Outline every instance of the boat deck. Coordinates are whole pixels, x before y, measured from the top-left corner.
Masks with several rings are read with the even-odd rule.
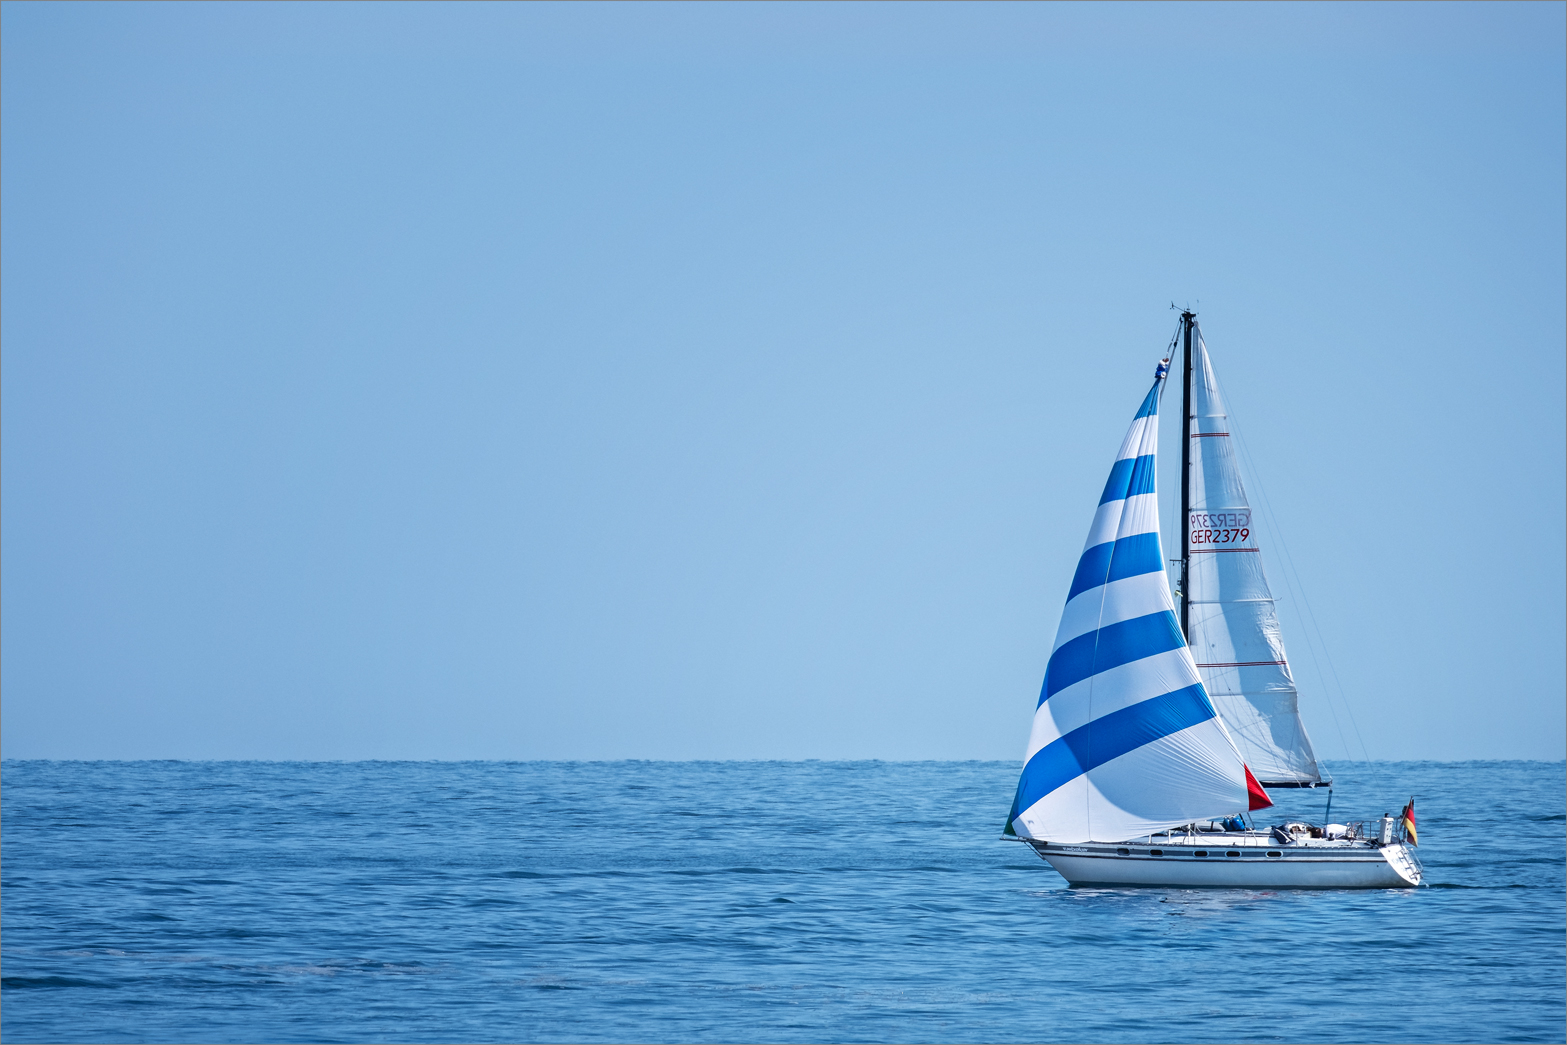
[[[1286,846],[1269,832],[1250,831],[1246,832],[1202,832],[1191,834],[1145,836],[1118,844],[1123,846],[1175,848],[1186,847],[1197,849],[1225,848],[1298,849],[1335,849],[1368,848],[1368,843],[1362,839],[1296,837]]]

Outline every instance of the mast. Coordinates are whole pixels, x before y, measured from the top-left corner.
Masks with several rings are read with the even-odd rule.
[[[1189,637],[1189,591],[1190,517],[1192,390],[1193,376],[1192,353],[1192,328],[1196,314],[1183,309],[1180,319],[1183,342],[1183,372],[1181,467],[1181,495],[1179,524],[1181,531],[1180,582],[1181,586],[1180,622],[1183,637]]]

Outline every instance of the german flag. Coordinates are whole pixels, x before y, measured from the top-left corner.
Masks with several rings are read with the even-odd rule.
[[[1418,841],[1413,796],[1404,808],[1400,817],[1400,822],[1404,829],[1408,842],[1412,845],[1418,846]]]

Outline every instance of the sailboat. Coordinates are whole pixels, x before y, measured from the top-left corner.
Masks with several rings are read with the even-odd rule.
[[[1419,885],[1423,873],[1414,851],[1412,804],[1404,817],[1327,824],[1293,821],[1259,827],[1254,814],[1273,806],[1266,787],[1328,787],[1299,713],[1298,696],[1262,563],[1258,532],[1236,464],[1225,408],[1195,313],[1184,309],[1170,355],[1161,361],[1109,474],[1071,584],[1035,713],[1025,761],[1003,836],[1025,842],[1072,884],[1270,888],[1399,888]],[[1159,404],[1177,343],[1183,356],[1181,527],[1178,591],[1171,592],[1160,537],[1155,473]]]

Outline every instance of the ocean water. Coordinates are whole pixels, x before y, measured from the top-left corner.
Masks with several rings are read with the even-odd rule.
[[[1334,819],[1377,816],[1416,794],[1427,888],[1373,893],[1072,888],[1022,844],[998,840],[1017,772],[1016,763],[756,762],[468,763],[3,762],[0,1035],[7,1042],[60,1041],[1010,1041],[1563,1042],[1567,957],[1563,765],[1555,762],[1338,764]],[[1279,792],[1280,814],[1320,816],[1325,795]]]

